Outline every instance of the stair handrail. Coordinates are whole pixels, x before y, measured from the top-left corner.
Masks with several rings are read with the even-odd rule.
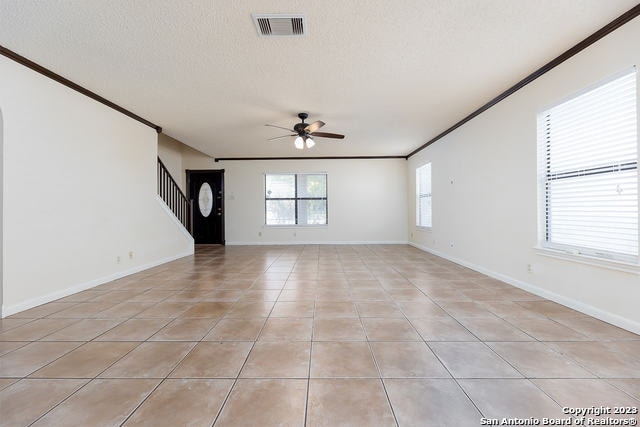
[[[167,168],[158,156],[158,193],[165,203],[167,205],[189,233],[193,236],[193,204],[183,192]]]

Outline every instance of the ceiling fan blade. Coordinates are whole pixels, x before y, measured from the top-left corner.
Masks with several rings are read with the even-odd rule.
[[[310,135],[314,137],[333,138],[338,139],[342,139],[346,136],[339,134],[323,132],[315,132],[310,134]]]
[[[290,135],[286,135],[270,138],[266,141],[272,141],[274,140],[283,138],[298,135],[296,134],[292,134]]]
[[[325,125],[325,123],[321,121],[316,121],[306,126],[304,130],[309,133],[313,133],[314,132],[318,129]]]
[[[265,126],[273,127],[286,130],[291,132],[295,132],[294,130],[287,128],[279,126],[269,124],[265,124]]]

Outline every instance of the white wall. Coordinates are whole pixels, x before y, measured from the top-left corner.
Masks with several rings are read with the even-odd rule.
[[[4,135],[3,128],[3,116],[1,108],[0,110],[0,319],[3,315],[3,265],[4,261],[3,250],[3,240],[4,227],[3,222],[4,200],[3,190],[4,174],[4,170],[3,153],[4,149],[3,136]]]
[[[168,212],[156,194],[157,135],[154,130],[1,56],[0,58],[0,100],[4,121],[3,241],[4,257],[3,286],[3,314],[8,315],[71,293],[193,252],[193,241]]]
[[[536,117],[538,112],[586,87],[640,63],[640,18],[629,23],[485,112],[410,159],[408,170],[409,223],[410,243],[512,283],[640,334],[640,276],[637,268],[626,271],[541,255],[535,248],[538,243],[537,214]],[[415,167],[432,161],[433,187],[433,231],[418,230],[415,226]]]
[[[186,145],[184,145],[182,151],[182,162],[183,166],[182,177],[184,185],[186,186],[186,174],[185,170],[214,170],[223,168],[217,163],[215,163],[213,158],[205,154]]]
[[[160,133],[158,136],[158,156],[161,160],[167,169],[167,170],[176,182],[181,190],[185,192],[184,184],[181,176],[184,175],[184,169],[182,165],[182,149],[184,145],[180,142],[164,134]]]
[[[407,220],[406,161],[402,159],[349,160],[222,161],[215,164],[225,170],[225,215],[227,244],[285,244],[308,243],[407,243]],[[268,227],[264,225],[264,173],[299,173],[304,172],[327,172],[328,212],[328,225],[307,227]]]
[[[158,155],[166,167],[185,195],[187,195],[186,180],[186,170],[204,170],[219,169],[213,158],[199,151],[194,149],[179,141],[165,134],[158,134]]]

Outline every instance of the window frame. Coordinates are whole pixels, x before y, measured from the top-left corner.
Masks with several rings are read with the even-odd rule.
[[[628,170],[635,170],[636,196],[636,207],[640,202],[640,174],[638,168],[640,149],[640,140],[638,136],[638,72],[634,66],[586,88],[540,111],[537,116],[538,181],[538,244],[537,249],[547,253],[551,256],[560,256],[564,259],[584,262],[596,265],[604,265],[618,269],[616,266],[629,265],[633,268],[640,266],[640,252],[637,247],[640,243],[640,231],[635,235],[636,253],[632,254],[623,253],[578,243],[572,244],[553,241],[553,224],[552,185],[566,179],[574,179],[570,187],[574,189],[589,184],[590,179],[602,174],[604,181],[616,173]],[[633,73],[635,108],[635,140],[636,144],[635,161],[602,166],[591,167],[588,160],[571,168],[560,171],[551,169],[553,155],[551,150],[553,142],[547,135],[550,125],[547,121],[555,108],[564,106],[586,95],[622,78],[627,77]],[[640,221],[640,213],[636,208],[636,229]],[[589,110],[575,110],[580,114],[588,114]],[[596,231],[600,228],[592,228],[590,230]],[[555,151],[558,146],[556,141]],[[560,149],[566,149],[563,145]],[[559,209],[558,205],[554,208]]]
[[[415,170],[416,199],[416,218],[415,222],[418,229],[431,230],[433,227],[433,194],[432,171],[432,162],[428,162],[418,166]],[[421,200],[426,197],[429,201],[429,214],[430,224],[428,225],[421,224]],[[429,190],[427,194],[421,189],[421,171],[425,170],[428,169],[429,177],[428,176]]]
[[[328,216],[328,174],[325,172],[306,172],[296,173],[282,172],[280,173],[264,173],[263,178],[264,213],[264,226],[267,227],[283,228],[312,227],[325,227],[329,225]],[[267,202],[270,200],[288,200],[294,202],[294,224],[269,224],[267,221]],[[303,200],[324,200],[325,204],[325,222],[322,224],[299,224],[299,209],[298,202]],[[302,175],[320,175],[324,176],[325,186],[325,197],[299,197],[298,192],[298,177]],[[294,176],[294,197],[289,197],[269,198],[266,193],[267,189],[267,176]]]

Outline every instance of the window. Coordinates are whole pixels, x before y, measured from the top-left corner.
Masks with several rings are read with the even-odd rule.
[[[568,252],[622,261],[638,262],[638,153],[636,95],[636,74],[635,69],[597,86],[543,112],[538,117],[538,132],[541,220],[542,242],[543,246]]]
[[[265,225],[327,225],[327,174],[265,174]]]
[[[432,202],[431,179],[431,163],[428,163],[416,169],[416,225],[420,227],[432,227]]]

